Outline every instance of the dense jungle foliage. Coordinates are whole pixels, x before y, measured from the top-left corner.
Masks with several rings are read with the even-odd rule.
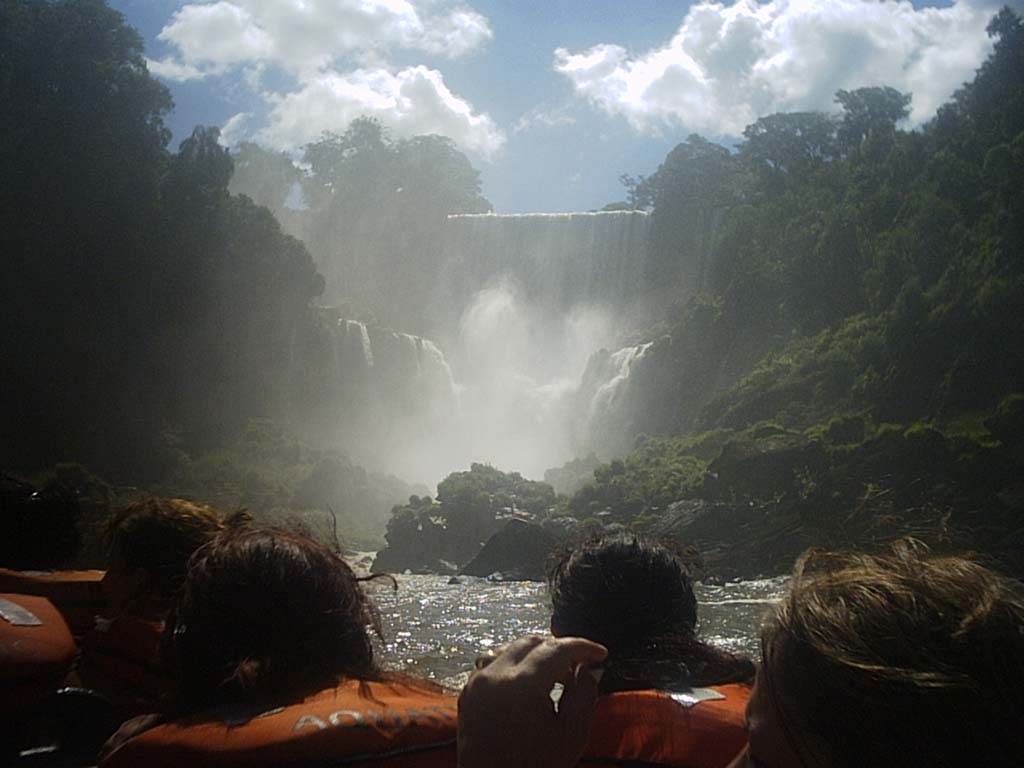
[[[73,459],[121,477],[151,477],[172,463],[177,448],[203,448],[240,429],[248,417],[282,411],[287,397],[284,375],[290,340],[302,322],[309,302],[324,286],[304,245],[283,233],[269,211],[227,191],[233,165],[215,129],[199,127],[175,154],[165,149],[170,135],[162,120],[173,105],[167,89],[148,74],[140,36],[99,0],[45,3],[14,0],[0,9],[0,249],[4,254],[4,278],[0,283],[0,327],[5,343],[0,386],[5,395],[0,431],[19,439],[3,441],[0,463],[28,469]]]
[[[1017,308],[1024,305],[1024,217],[1024,28],[1019,17],[1005,9],[989,25],[996,49],[974,78],[920,131],[900,131],[898,124],[907,114],[911,96],[882,87],[837,92],[838,118],[816,113],[770,115],[749,126],[736,153],[694,136],[674,149],[652,177],[627,180],[632,201],[653,206],[657,258],[699,260],[704,252],[685,250],[680,211],[705,208],[708,222],[720,211],[708,264],[695,264],[697,295],[675,306],[668,321],[678,373],[675,388],[652,423],[667,415],[675,431],[743,426],[768,418],[802,429],[841,409],[868,409],[881,420],[930,418],[993,406],[1024,383],[1024,320]]]
[[[736,152],[694,136],[673,149],[654,175],[624,178],[630,206],[652,209],[655,264],[685,259],[692,293],[676,302],[661,327],[663,357],[646,403],[637,409],[637,431],[663,437],[642,439],[635,453],[596,469],[593,481],[566,502],[570,512],[585,517],[603,509],[618,519],[656,527],[670,504],[685,499],[744,501],[763,515],[786,505],[806,526],[813,518],[838,524],[874,504],[876,517],[897,512],[909,532],[922,512],[938,528],[990,526],[1020,535],[1024,363],[1024,23],[1006,8],[988,26],[996,47],[988,60],[921,131],[900,130],[912,97],[884,86],[837,92],[838,116],[817,113],[771,114],[748,127]],[[848,542],[869,534],[851,525]],[[955,515],[980,513],[968,522]],[[722,525],[741,524],[723,515]]]
[[[284,421],[310,398],[294,380],[293,357],[315,336],[317,320],[310,303],[324,294],[325,283],[304,243],[283,232],[274,214],[309,242],[351,249],[332,261],[343,268],[327,276],[335,286],[360,263],[390,264],[378,292],[409,313],[422,306],[424,277],[432,268],[425,243],[450,212],[488,210],[475,169],[447,138],[426,135],[392,142],[379,122],[363,118],[305,148],[306,174],[286,158],[244,143],[233,156],[218,143],[218,129],[201,126],[172,153],[164,120],[173,106],[169,91],[147,72],[141,37],[100,0],[14,0],[0,5],[0,250],[4,255],[4,278],[0,283],[0,331],[5,342],[0,378],[6,404],[0,411],[0,433],[19,437],[1,442],[0,467],[29,470],[77,460],[118,481],[154,482],[181,470],[181,461],[232,445],[255,418]],[[285,205],[290,195],[305,206],[306,224],[296,225],[297,211]],[[423,256],[398,265],[397,259],[410,251]]]

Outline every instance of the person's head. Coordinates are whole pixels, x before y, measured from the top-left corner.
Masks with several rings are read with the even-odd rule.
[[[901,542],[887,555],[807,553],[798,564],[791,590],[765,627],[762,638],[763,663],[747,713],[751,731],[749,764],[777,768],[880,766],[1024,766],[1024,592],[1019,584],[965,558],[931,556],[914,542]]]
[[[188,560],[194,551],[225,527],[225,517],[212,507],[183,500],[152,497],[129,505],[116,512],[107,520],[108,566],[103,585],[109,609],[115,616],[126,612],[160,613],[168,608],[184,577]]]
[[[602,681],[603,691],[670,683],[702,685],[748,680],[754,675],[752,663],[717,650],[696,639],[697,603],[688,566],[672,549],[628,533],[594,537],[569,546],[554,555],[547,573],[552,605],[551,632],[557,637],[578,636],[603,644],[609,651],[606,674]]]
[[[328,548],[305,536],[275,529],[228,530],[194,553],[186,580],[167,627],[167,661],[178,686],[174,706],[182,711],[195,711],[224,703],[285,697],[315,691],[344,678],[364,680],[380,679],[368,628],[381,635],[379,617],[350,567]]]

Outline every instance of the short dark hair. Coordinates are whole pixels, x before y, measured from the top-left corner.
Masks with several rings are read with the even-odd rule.
[[[552,603],[552,626],[559,634],[585,637],[607,646],[609,654],[601,684],[603,691],[682,685],[710,685],[752,681],[755,669],[751,661],[714,648],[697,637],[697,602],[688,564],[673,547],[631,534],[610,534],[583,539],[554,554],[547,573]]]
[[[381,679],[368,628],[381,635],[380,618],[350,567],[331,550],[307,536],[274,528],[227,530],[195,553],[165,634],[165,657],[179,687],[172,707],[183,714],[228,702],[308,694],[344,677],[362,680]]]

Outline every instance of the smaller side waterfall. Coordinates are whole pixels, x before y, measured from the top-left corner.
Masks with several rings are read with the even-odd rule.
[[[339,319],[338,324],[339,333],[338,344],[346,349],[357,343],[361,351],[363,358],[366,367],[373,367],[374,363],[372,343],[369,336],[367,325],[360,321],[345,319]]]
[[[646,399],[653,387],[660,386],[664,367],[659,361],[671,346],[671,337],[666,337],[613,351],[602,349],[591,356],[577,391],[577,432],[581,455],[585,449],[595,450],[601,456],[617,455],[630,449],[633,437],[639,432],[660,426],[652,423]]]
[[[312,430],[325,445],[344,447],[356,462],[371,468],[402,472],[406,477],[436,482],[437,458],[424,449],[436,436],[451,431],[459,418],[459,393],[445,355],[431,340],[346,318],[337,318],[330,309],[323,309],[319,333],[322,342],[309,350],[312,355],[327,354],[321,361],[309,358],[302,361],[312,397],[321,405],[309,411]]]
[[[641,361],[654,342],[647,342],[639,345],[618,350],[609,356],[605,368],[612,376],[599,386],[591,399],[589,410],[591,420],[603,417],[619,405],[624,398],[630,382],[630,376],[635,365]]]

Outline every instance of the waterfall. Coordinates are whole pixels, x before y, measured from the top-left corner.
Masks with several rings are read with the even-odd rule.
[[[611,375],[607,380],[600,382],[589,404],[590,417],[592,421],[601,417],[620,404],[630,380],[630,376],[636,363],[641,361],[654,342],[647,342],[636,346],[621,349],[610,355],[607,368]]]
[[[452,429],[458,420],[459,410],[458,392],[450,365],[441,349],[431,340],[346,318],[338,318],[336,310],[321,307],[320,312],[327,319],[320,326],[326,357],[322,366],[305,360],[305,377],[317,377],[316,391],[323,406],[312,412],[309,429],[324,446],[342,446],[355,462],[369,468],[397,472],[407,477],[426,482],[435,482],[450,470],[441,457],[424,450],[425,446]]]
[[[448,216],[446,224],[444,285],[457,306],[464,306],[472,294],[500,279],[511,280],[539,306],[552,313],[558,313],[580,304],[597,304],[620,308],[641,294],[647,267],[647,240],[651,217],[644,211],[612,211],[608,212],[540,214],[460,214]]]
[[[672,340],[668,335],[655,340],[611,351],[600,349],[591,356],[577,391],[577,427],[581,444],[592,448],[605,457],[629,451],[637,432],[656,430],[659,425],[651,423],[648,398],[652,388],[659,386],[659,376],[666,370],[664,362],[671,349]]]
[[[651,274],[647,246],[651,217],[640,210],[608,212],[551,214],[464,214],[447,216],[443,233],[444,248],[422,323],[423,336],[348,319],[338,319],[334,347],[338,411],[337,440],[363,465],[397,472],[409,480],[434,483],[449,473],[479,461],[539,479],[546,470],[594,450],[604,458],[621,449],[623,438],[616,430],[630,427],[637,371],[644,366],[653,342],[625,345],[625,334],[649,324],[644,310]]]
[[[364,359],[369,367],[373,367],[373,357],[372,348],[367,327],[365,323],[359,323],[360,337],[364,355]]]

